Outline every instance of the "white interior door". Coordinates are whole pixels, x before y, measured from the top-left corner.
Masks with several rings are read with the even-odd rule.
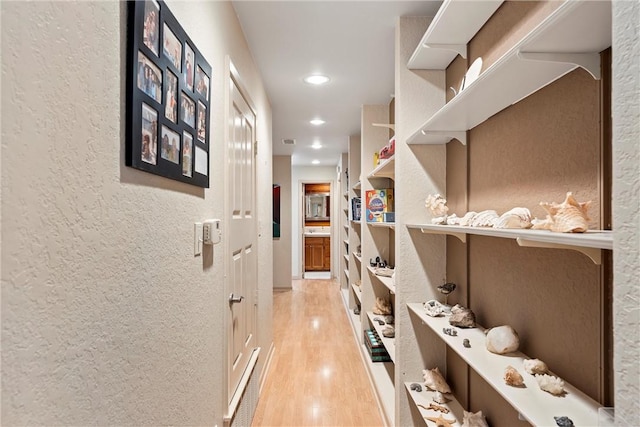
[[[228,224],[228,243],[226,257],[228,288],[230,292],[228,305],[229,310],[228,317],[228,395],[231,402],[256,345],[256,337],[257,253],[257,225],[255,196],[255,171],[254,150],[256,117],[234,79],[230,77],[230,94],[227,151],[227,183],[226,201]]]

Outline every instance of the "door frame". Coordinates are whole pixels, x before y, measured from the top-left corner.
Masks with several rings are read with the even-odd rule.
[[[336,192],[335,179],[299,179],[298,184],[299,200],[297,206],[298,206],[299,218],[296,235],[298,240],[298,247],[300,248],[298,256],[299,266],[299,277],[304,280],[305,264],[304,233],[304,220],[306,212],[305,207],[305,201],[304,184],[324,184],[329,183],[330,187],[331,218],[330,222],[331,256],[330,274],[332,279],[336,277],[336,261],[335,256],[336,229],[336,218],[338,218],[339,211],[336,208]]]

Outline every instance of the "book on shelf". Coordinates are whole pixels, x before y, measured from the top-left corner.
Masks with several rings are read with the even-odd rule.
[[[355,221],[360,221],[361,219],[361,198],[359,197],[355,197],[351,199],[352,211],[352,219]]]

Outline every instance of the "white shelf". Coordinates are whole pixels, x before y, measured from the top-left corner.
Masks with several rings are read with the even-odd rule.
[[[366,347],[362,343],[361,350],[367,371],[374,386],[378,400],[383,410],[386,420],[385,425],[394,425],[395,413],[395,389],[393,381],[394,364],[390,362],[372,362]]]
[[[355,299],[356,298],[358,304],[361,304],[362,297],[362,293],[361,288],[352,283],[351,286],[355,295]]]
[[[347,200],[349,197],[348,191],[346,193],[345,191],[343,195]]]
[[[355,253],[353,254],[355,259],[359,262],[360,262],[361,264],[362,260],[361,256],[357,255]]]
[[[460,403],[451,395],[446,395],[452,401],[438,405],[443,406],[451,411],[447,414],[443,414],[437,411],[424,409],[432,403],[435,403],[432,398],[435,396],[436,392],[428,390],[424,385],[424,380],[422,379],[414,382],[404,382],[407,391],[411,399],[419,411],[422,417],[437,417],[441,415],[447,419],[455,419],[457,423],[462,424],[464,410]],[[412,383],[417,383],[421,385],[423,391],[419,392],[410,389]],[[426,426],[431,426],[428,422]]]
[[[349,226],[348,224],[344,224],[343,227],[348,230]]]
[[[356,340],[356,343],[360,344],[361,324],[360,316],[353,313],[353,309],[349,309],[349,292],[347,288],[343,288],[345,289],[341,289],[341,295],[343,299],[344,306],[353,329],[354,336]]]
[[[378,317],[384,320],[384,315],[376,315],[371,311],[367,311],[366,313],[369,319],[370,323],[374,328],[388,353],[390,357],[392,362],[395,363],[395,338],[388,338],[383,336],[382,331],[386,325],[379,325],[378,322],[374,321],[374,317]]]
[[[527,247],[537,247],[576,250],[586,255],[596,264],[601,264],[601,249],[613,250],[613,232],[605,230],[590,230],[585,233],[562,233],[545,230],[515,229],[497,229],[493,228],[422,224],[407,224],[407,228],[414,229],[420,229],[423,233],[452,235],[466,243],[466,234],[479,235],[501,238],[515,239],[520,246]]]
[[[383,123],[372,123],[372,126],[377,127],[382,127],[390,129],[394,131],[395,131],[395,124]]]
[[[395,229],[395,222],[367,222],[367,224],[373,227],[377,227],[386,228]]]
[[[357,190],[358,192],[361,188],[361,183],[359,180],[352,188],[353,190]]]
[[[343,208],[343,211],[348,213],[349,209],[350,208],[347,207]]]
[[[345,268],[344,272],[345,275],[348,281],[349,278],[349,271],[350,270],[346,269]]]
[[[359,220],[351,220],[351,223],[359,226],[361,225],[361,221]]]
[[[349,240],[348,239],[344,239],[343,242],[344,243],[348,246],[349,244]]]
[[[458,331],[456,337],[443,334],[442,329],[451,327],[447,317],[431,317],[426,315],[422,303],[408,303],[408,308],[416,314],[441,339],[506,400],[529,422],[534,425],[553,425],[553,415],[564,415],[572,419],[576,426],[595,426],[598,422],[598,410],[599,404],[565,381],[565,387],[566,393],[563,397],[555,396],[541,390],[533,376],[526,373],[523,367],[523,361],[530,358],[519,351],[504,355],[500,355],[489,352],[485,346],[485,335],[481,327],[468,329],[454,328]],[[526,387],[518,388],[506,385],[503,379],[504,369],[509,365],[513,366],[522,374]],[[464,338],[469,339],[471,347],[466,349],[462,344]]]
[[[428,69],[445,70],[459,53],[463,58],[467,58],[467,44],[493,14],[503,2],[503,0],[491,1],[471,1],[445,0],[434,18],[408,62],[408,69]]]
[[[373,277],[374,277],[380,282],[387,287],[392,294],[395,294],[396,290],[395,282],[393,278],[389,277],[381,276],[375,274],[375,270],[372,266],[367,266],[367,268]]]
[[[373,178],[386,178],[395,179],[395,154],[387,159],[382,160],[378,166],[366,177],[370,179]]]
[[[343,256],[347,263],[349,262],[349,258],[348,254],[344,254]]]
[[[544,87],[578,67],[584,68],[596,78],[600,77],[600,52],[611,46],[611,3],[591,1],[565,1],[560,6],[518,43],[488,68],[473,82],[419,127],[407,140],[407,144],[445,144],[454,137],[466,144],[466,131],[475,127],[497,113]]]

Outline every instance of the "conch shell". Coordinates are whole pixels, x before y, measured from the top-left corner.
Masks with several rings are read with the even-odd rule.
[[[423,377],[425,382],[425,386],[429,389],[435,391],[446,394],[451,393],[451,389],[437,367],[429,370],[423,370]]]
[[[538,359],[524,359],[523,364],[524,370],[529,374],[533,375],[544,374],[548,373],[548,368],[546,364],[542,361]]]
[[[494,221],[500,218],[495,210],[486,210],[478,213],[469,224],[472,227],[493,227]]]
[[[589,218],[587,212],[590,205],[591,201],[581,203],[576,201],[571,192],[567,192],[565,200],[561,204],[540,202],[540,204],[548,213],[545,220],[533,220],[533,229],[545,229],[557,232],[568,232],[581,233],[587,231]]]
[[[445,217],[444,219],[446,220],[446,216],[448,211],[448,207],[446,205],[446,199],[439,194],[435,195],[428,195],[425,201],[425,205],[430,211],[434,218],[439,217]]]
[[[475,413],[463,411],[463,420],[462,427],[489,427],[487,422],[481,411]]]
[[[507,385],[519,387],[524,385],[524,380],[522,376],[513,366],[510,365],[505,368],[504,376],[504,380]]]
[[[506,212],[499,217],[494,223],[494,228],[526,229],[532,227],[531,220],[531,214],[528,208],[516,207]]]
[[[545,374],[541,375],[538,375],[535,377],[537,381],[539,386],[542,390],[554,395],[559,396],[564,394],[564,382],[560,378],[550,375]]]

